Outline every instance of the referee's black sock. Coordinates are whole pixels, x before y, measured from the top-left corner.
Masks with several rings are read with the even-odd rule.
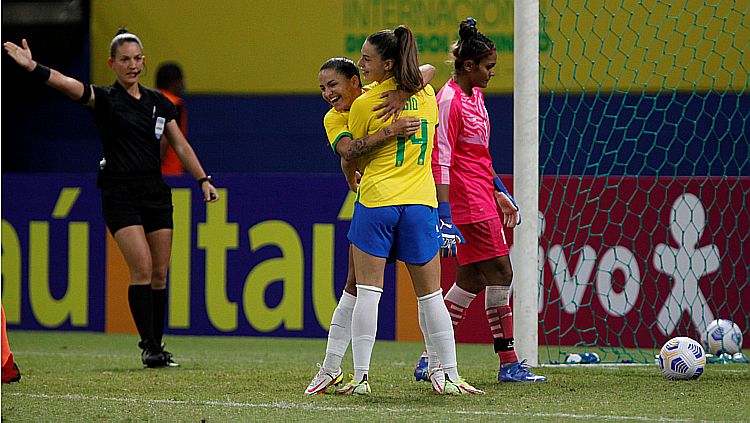
[[[161,346],[164,330],[166,307],[167,298],[166,289],[158,289],[160,290],[152,289],[153,307],[153,333],[154,339],[157,345]]]
[[[138,331],[143,343],[147,345],[154,342],[153,325],[153,304],[152,291],[150,285],[130,285],[128,291],[128,297],[131,313]]]

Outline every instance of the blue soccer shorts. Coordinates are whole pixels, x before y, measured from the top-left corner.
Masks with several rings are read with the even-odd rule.
[[[396,259],[411,264],[423,264],[433,259],[438,252],[441,244],[441,236],[438,227],[438,217],[436,209],[425,205],[403,205],[368,208],[357,202],[354,208],[354,212],[348,235],[349,240],[358,248],[368,254],[378,257]]]

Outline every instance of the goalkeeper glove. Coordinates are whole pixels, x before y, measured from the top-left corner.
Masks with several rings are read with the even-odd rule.
[[[496,199],[501,210],[504,216],[504,224],[508,227],[512,227],[516,225],[520,225],[522,220],[521,216],[520,209],[498,176],[496,175],[493,180],[496,193]],[[516,214],[517,218],[517,224],[510,225],[512,218],[511,214]],[[511,209],[514,208],[515,212]]]
[[[452,257],[457,255],[457,243],[465,243],[465,240],[459,230],[452,221],[450,206],[449,202],[439,202],[438,207],[438,214],[440,222],[439,228],[442,238],[442,243],[440,248],[441,256],[444,257]]]

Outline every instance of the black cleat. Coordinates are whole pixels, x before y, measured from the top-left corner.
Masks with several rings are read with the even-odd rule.
[[[143,366],[149,368],[172,367],[179,367],[179,364],[174,361],[170,352],[164,350],[164,344],[158,345],[152,341],[142,341],[138,344],[142,351],[141,355]]]
[[[170,352],[163,350],[164,344],[161,345],[162,349],[162,353],[164,357],[164,363],[165,361],[164,367],[177,367],[181,366],[178,363],[174,362],[172,358],[172,354]]]
[[[162,346],[156,346],[153,342],[141,341],[138,346],[142,349],[141,357],[144,367],[151,368],[168,367],[167,357],[161,347]],[[171,362],[171,354],[169,354],[169,359]]]

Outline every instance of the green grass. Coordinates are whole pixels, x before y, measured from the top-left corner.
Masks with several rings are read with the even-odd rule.
[[[378,341],[374,349],[370,377],[373,393],[366,397],[323,395],[308,397],[302,394],[324,355],[325,339],[209,337],[167,337],[168,347],[182,367],[170,369],[142,369],[135,336],[85,333],[12,331],[9,335],[12,349],[23,374],[21,382],[2,386],[2,419],[10,421],[270,421],[394,421],[555,421],[581,419],[606,420],[667,420],[750,421],[750,365],[709,365],[700,380],[675,382],[664,379],[655,365],[605,367],[601,366],[541,367],[536,372],[550,377],[550,382],[534,384],[503,384],[496,382],[497,360],[489,345],[458,345],[460,372],[468,380],[487,392],[482,396],[443,397],[432,393],[428,384],[412,380],[412,368],[422,349],[421,344]],[[351,371],[351,356],[346,355],[344,371]]]

